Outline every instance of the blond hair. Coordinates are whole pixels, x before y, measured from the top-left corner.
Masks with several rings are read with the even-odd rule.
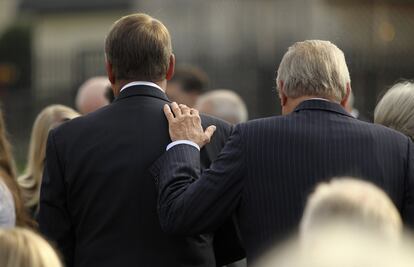
[[[61,267],[63,266],[55,250],[41,237],[33,232],[23,228],[8,229],[10,230],[0,229],[0,266],[5,267]]]
[[[7,133],[1,109],[0,110],[0,178],[4,183],[12,195],[15,209],[16,225],[19,226],[28,226],[33,227],[37,224],[29,217],[23,205],[21,192],[16,180],[16,172],[14,158],[11,150],[11,146],[7,138]]]
[[[52,105],[45,108],[40,112],[35,121],[32,130],[27,162],[27,166],[24,174],[17,178],[18,183],[22,190],[24,200],[26,208],[37,208],[39,201],[39,195],[44,166],[44,163],[46,155],[46,146],[48,134],[50,130],[58,126],[63,122],[74,118],[81,115],[74,110],[64,105]]]
[[[400,236],[402,229],[402,220],[396,208],[385,192],[374,185],[368,182],[349,177],[337,178],[328,183],[322,183],[318,185],[314,193],[309,197],[300,226],[300,231],[303,236],[313,232],[317,228],[321,228],[328,224],[335,222],[349,224],[378,232],[385,237],[393,239]]]
[[[344,53],[336,46],[329,41],[313,40],[307,40],[302,42],[298,42],[291,46],[283,57],[277,73],[277,87],[282,80],[285,94],[289,97],[296,98],[303,96],[316,96],[331,99],[337,101],[341,101],[345,96],[347,91],[347,87],[350,83],[350,75],[346,63]]]
[[[167,28],[159,21],[146,14],[138,13],[123,17],[114,23],[105,41],[105,47],[106,59],[112,66],[113,72],[116,80],[132,80],[159,81],[164,79],[168,70],[172,53],[171,38]]]
[[[375,109],[374,118],[374,122],[396,130],[404,134],[414,140],[414,83],[409,81],[395,84],[392,88],[390,88],[377,105]]]

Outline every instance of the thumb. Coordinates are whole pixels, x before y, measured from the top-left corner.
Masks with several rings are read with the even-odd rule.
[[[207,128],[204,133],[206,136],[206,143],[209,143],[211,139],[211,138],[216,130],[216,126],[212,125],[208,127]]]

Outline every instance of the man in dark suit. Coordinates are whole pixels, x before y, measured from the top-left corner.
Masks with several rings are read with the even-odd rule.
[[[217,160],[213,162],[209,170],[200,173],[199,150],[211,137],[211,133],[205,133],[197,122],[197,111],[184,106],[163,107],[169,121],[171,140],[186,139],[193,142],[193,146],[182,144],[170,145],[168,151],[153,166],[152,174],[159,180],[159,214],[162,228],[169,233],[194,234],[216,229],[226,217],[235,211],[249,263],[260,255],[276,241],[295,230],[300,220],[308,193],[320,182],[336,176],[356,176],[373,182],[385,190],[397,206],[405,222],[410,224],[414,223],[414,146],[408,138],[399,133],[387,128],[357,120],[344,110],[350,91],[350,77],[342,51],[330,42],[313,40],[294,44],[284,56],[278,71],[277,83],[284,116],[265,118],[237,125]],[[180,132],[186,128],[185,136]]]
[[[167,81],[173,76],[175,60],[172,53],[170,35],[162,23],[145,14],[136,14],[121,18],[115,23],[106,39],[106,64],[108,76],[117,99],[111,104],[95,112],[71,121],[52,131],[48,139],[46,164],[41,191],[39,221],[40,231],[56,244],[63,256],[67,267],[96,266],[104,267],[123,266],[191,266],[216,267],[216,262],[213,247],[213,235],[209,234],[189,236],[164,234],[159,224],[156,207],[156,187],[148,170],[151,165],[165,150],[166,145],[171,141],[168,134],[168,125],[162,110],[163,105],[169,103],[165,93]],[[201,154],[202,166],[207,167],[222,148],[231,130],[228,124],[210,117],[202,116],[203,125],[216,124],[218,133]],[[238,257],[231,259],[232,253],[228,246],[228,253],[221,253],[220,263],[224,264]]]

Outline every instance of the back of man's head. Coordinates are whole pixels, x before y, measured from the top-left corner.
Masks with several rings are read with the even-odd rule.
[[[175,82],[180,83],[182,90],[186,93],[193,93],[202,94],[205,90],[208,84],[208,75],[201,69],[195,66],[186,65],[176,68],[174,76],[170,82]]]
[[[279,67],[277,75],[277,81],[278,89],[282,82],[284,91],[287,97],[296,98],[303,96],[310,96],[326,98],[340,102],[345,96],[347,92],[347,84],[350,85],[350,77],[343,52],[336,46],[329,41],[313,40],[308,40],[303,42],[298,42],[290,47],[284,56]]]
[[[123,17],[114,23],[105,41],[105,50],[107,62],[111,64],[115,80],[116,81],[122,80],[127,81],[136,80],[157,82],[164,79],[169,68],[170,61],[170,57],[172,53],[172,48],[170,35],[166,27],[159,21],[146,14],[139,13]]]
[[[78,90],[75,101],[76,109],[82,114],[87,114],[109,104],[110,103],[105,95],[107,91],[107,89],[110,84],[107,77],[97,76],[98,77],[93,77],[89,79],[82,84]]]
[[[208,81],[208,75],[204,71],[199,68],[195,66],[187,65],[176,67],[174,75],[168,84],[167,90],[167,94],[170,100],[174,101],[181,104],[184,104],[190,107],[194,107],[199,96],[204,92],[207,87]]]
[[[201,112],[217,117],[226,121],[232,124],[236,124],[247,121],[248,117],[247,109],[245,104],[239,95],[234,92],[230,90],[224,89],[219,89],[206,93],[199,97],[196,104],[196,108]]]

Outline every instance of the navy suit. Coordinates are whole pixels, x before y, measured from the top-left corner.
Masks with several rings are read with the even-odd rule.
[[[70,121],[51,131],[48,140],[46,162],[40,197],[39,225],[41,232],[54,242],[63,255],[67,267],[97,266],[101,267],[126,266],[140,266],[213,267],[233,261],[244,256],[237,245],[236,236],[230,221],[227,225],[229,230],[220,230],[228,236],[217,236],[222,244],[227,242],[226,253],[213,250],[213,234],[187,236],[166,234],[162,231],[159,223],[156,206],[157,200],[157,189],[148,170],[154,161],[164,153],[166,145],[171,141],[168,134],[168,124],[162,110],[163,106],[169,101],[164,93],[156,88],[142,85],[124,89],[114,103],[95,112]],[[201,153],[202,166],[207,167],[219,152],[230,134],[231,128],[227,123],[207,116],[202,116],[203,125],[215,124],[218,128],[218,134],[208,146]]]
[[[200,174],[199,151],[190,145],[179,145],[172,148],[157,162],[153,166],[152,172],[159,180],[159,213],[161,225],[164,230],[172,233],[191,234],[213,231],[231,214],[235,212],[238,221],[249,263],[276,241],[295,231],[301,218],[308,195],[319,182],[338,176],[354,176],[371,181],[386,191],[397,207],[406,223],[414,224],[414,155],[413,144],[406,136],[385,127],[360,121],[352,117],[338,104],[321,100],[309,100],[303,102],[290,114],[251,121],[237,126],[218,158],[207,171]]]

